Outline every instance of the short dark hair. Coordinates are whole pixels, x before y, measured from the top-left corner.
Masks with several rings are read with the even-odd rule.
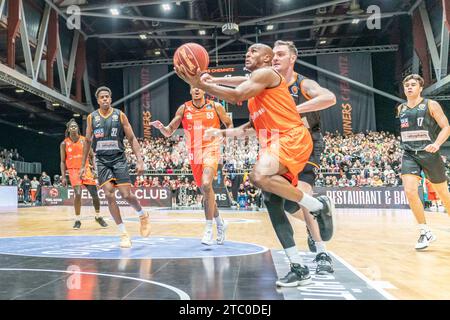
[[[74,118],[70,119],[66,124],[65,137],[68,137],[69,135],[69,128],[72,123],[75,123],[78,127],[78,134],[81,135],[80,128],[78,124]]]
[[[414,80],[418,81],[421,87],[425,86],[424,85],[424,80],[420,75],[416,74],[410,74],[403,79],[402,83],[404,84],[408,81],[413,79]]]
[[[98,88],[95,93],[95,97],[98,98],[99,93],[102,91],[107,91],[112,98],[112,93],[111,89],[105,86],[102,86]]]

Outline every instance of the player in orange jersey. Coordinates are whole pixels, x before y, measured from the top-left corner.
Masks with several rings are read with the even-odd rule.
[[[73,118],[66,125],[67,127],[64,140],[60,145],[60,157],[61,181],[63,186],[67,186],[66,171],[68,172],[70,182],[75,194],[74,204],[75,212],[75,221],[73,229],[79,229],[81,226],[80,218],[81,202],[81,186],[84,185],[89,192],[93,200],[93,204],[96,212],[95,221],[103,227],[107,227],[108,225],[100,215],[100,202],[97,191],[96,183],[91,170],[87,164],[86,169],[86,174],[84,179],[79,179],[79,174],[81,166],[83,147],[85,139],[80,133],[79,127],[77,123]]]
[[[234,88],[229,88],[202,81],[200,70],[193,76],[188,75],[183,66],[174,67],[177,74],[192,86],[198,87],[215,96],[233,103],[248,100],[248,105],[250,116],[250,123],[234,129],[223,130],[211,129],[205,133],[207,137],[220,135],[237,136],[245,136],[255,129],[260,145],[260,152],[259,157],[250,175],[252,183],[264,191],[265,203],[275,231],[291,264],[289,273],[277,281],[277,285],[289,287],[311,283],[311,278],[308,267],[304,264],[295,244],[292,227],[284,211],[284,199],[295,201],[309,210],[311,214],[324,221],[329,223],[334,207],[330,199],[325,196],[315,198],[296,188],[298,173],[302,171],[306,164],[313,148],[311,136],[304,126],[290,93],[285,79],[271,67],[273,52],[269,46],[262,44],[254,44],[246,51],[245,66],[252,73],[249,79]]]
[[[215,199],[215,194],[212,186],[213,180],[216,174],[220,156],[220,145],[221,139],[216,137],[209,139],[203,139],[204,131],[209,128],[215,128],[220,129],[221,122],[228,128],[232,128],[232,121],[226,113],[222,105],[213,101],[205,99],[205,94],[203,90],[192,86],[190,92],[193,99],[185,103],[179,107],[174,118],[166,128],[160,121],[155,121],[150,124],[159,129],[163,135],[167,137],[171,136],[181,123],[185,132],[187,149],[193,175],[196,183],[201,189],[203,196],[206,221],[206,226],[202,240],[202,244],[213,245],[213,236],[212,225],[214,216],[217,226],[217,244],[223,244],[225,239],[226,224],[220,216]]]

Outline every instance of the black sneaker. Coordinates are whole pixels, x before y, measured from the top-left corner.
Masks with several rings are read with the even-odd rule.
[[[276,283],[277,286],[286,287],[288,287],[303,286],[311,283],[311,276],[310,276],[308,267],[306,265],[302,267],[300,264],[294,264],[296,263],[292,264],[291,265],[291,269],[287,274],[286,276],[278,280]]]
[[[332,238],[333,234],[333,216],[335,209],[334,205],[330,198],[326,196],[320,196],[316,198],[316,199],[323,203],[323,209],[316,211],[310,213],[317,219],[321,237],[323,241],[328,241]]]
[[[78,219],[77,222],[76,220],[73,226],[73,229],[77,230],[80,229],[81,225],[81,223]]]
[[[102,217],[95,217],[95,221],[100,224],[100,226],[104,228],[108,227],[108,225],[104,220]]]
[[[310,252],[317,252],[317,250],[314,239],[312,237],[310,232],[308,228],[306,228],[307,232],[307,242]]]
[[[326,253],[322,252],[318,254],[314,260],[317,264],[316,270],[316,274],[323,275],[334,272],[332,261],[331,257]]]

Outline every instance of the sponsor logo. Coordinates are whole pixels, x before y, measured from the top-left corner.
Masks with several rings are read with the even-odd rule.
[[[265,109],[263,108],[261,108],[250,115],[251,119],[254,121],[260,116],[264,113],[265,113]]]
[[[211,105],[207,105],[206,108],[208,110],[212,109],[213,107]]]
[[[401,124],[401,128],[408,128],[409,126],[408,118],[401,118],[400,120]]]
[[[52,188],[51,190],[50,188],[49,195],[53,198],[55,198],[59,196],[59,192],[58,189],[54,188]]]
[[[113,114],[112,117],[112,121],[113,121],[117,122],[119,117],[117,114]]]
[[[68,149],[68,152],[72,152],[72,148],[70,146]]]
[[[295,95],[297,98],[298,94],[298,90],[299,91],[297,86],[295,85],[291,86],[290,89],[291,95]]]
[[[95,138],[100,138],[104,137],[104,129],[102,128],[98,128],[100,129],[96,129],[95,128],[94,133]]]
[[[191,113],[187,113],[186,115],[186,119],[191,120],[192,118],[192,114]]]

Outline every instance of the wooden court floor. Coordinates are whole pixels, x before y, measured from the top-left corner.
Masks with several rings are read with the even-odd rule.
[[[426,212],[428,222],[438,239],[426,251],[418,252],[413,248],[418,237],[417,227],[412,215],[408,210],[390,209],[337,209],[335,220],[335,233],[333,239],[327,243],[328,250],[339,256],[374,283],[397,299],[450,299],[450,219],[445,212]],[[94,210],[89,207],[82,207],[82,226],[80,230],[73,230],[73,207],[31,207],[18,209],[16,213],[8,212],[0,213],[0,237],[40,236],[51,235],[116,235],[117,231],[105,207],[100,210],[111,226],[102,230],[93,220]],[[223,217],[230,222],[226,239],[262,245],[270,249],[281,249],[266,212],[222,211]],[[203,214],[199,211],[162,210],[149,208],[152,224],[152,236],[201,237],[203,230]],[[291,218],[297,244],[301,250],[307,251],[305,225],[301,221]],[[125,221],[129,233],[136,237],[139,233],[139,223],[132,221]],[[130,208],[121,208],[124,217],[131,218],[136,217]]]

